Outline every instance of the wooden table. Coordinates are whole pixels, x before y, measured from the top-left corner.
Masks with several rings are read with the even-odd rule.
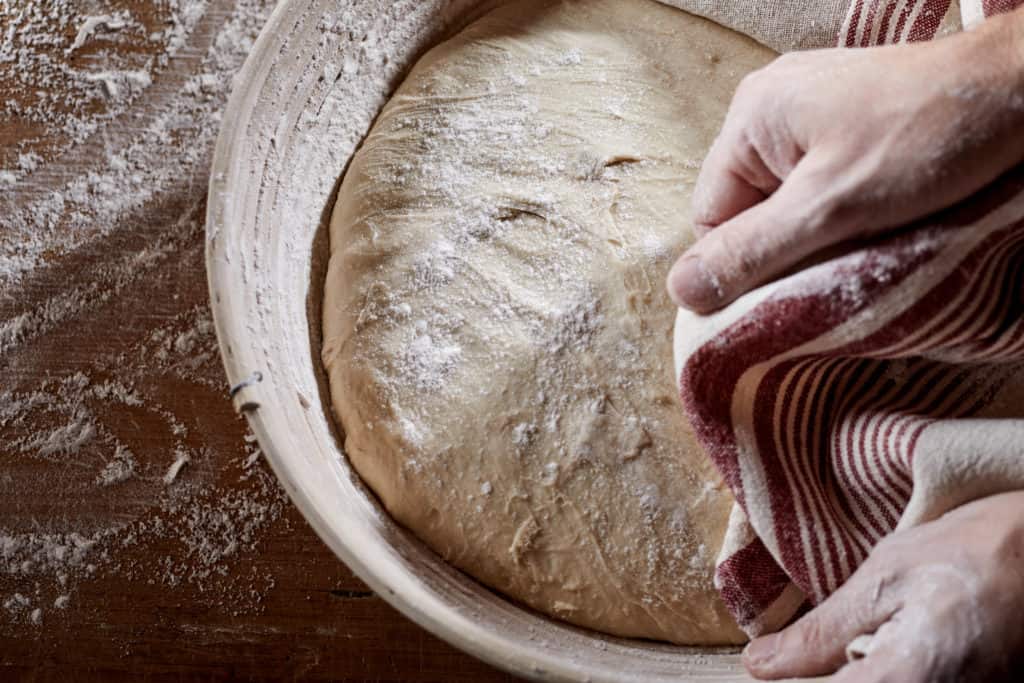
[[[246,428],[230,407],[210,320],[202,251],[207,167],[230,81],[271,8],[270,0],[160,0],[108,2],[86,14],[61,3],[35,0],[0,5],[0,538],[0,680],[173,680],[280,679],[489,681],[510,679],[432,637],[377,598],[328,551],[281,492]]]

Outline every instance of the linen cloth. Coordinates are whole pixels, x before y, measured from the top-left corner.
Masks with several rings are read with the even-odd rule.
[[[1024,486],[1024,169],[1009,172],[973,198],[867,246],[860,246],[749,293],[719,313],[704,317],[681,311],[676,324],[676,366],[684,412],[737,500],[716,566],[715,583],[739,624],[751,637],[779,629],[804,608],[820,603],[852,574],[878,541],[895,530],[921,524],[971,500]],[[776,49],[834,46],[855,47],[933,39],[1019,5],[1021,0],[861,0],[813,3],[791,1],[714,3],[701,0],[672,0],[672,4],[745,32]]]

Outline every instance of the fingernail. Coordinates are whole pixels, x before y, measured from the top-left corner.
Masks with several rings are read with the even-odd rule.
[[[757,667],[768,663],[775,657],[780,639],[778,634],[771,634],[754,639],[747,645],[742,654],[742,658],[747,665]]]
[[[687,253],[673,266],[669,276],[669,292],[676,304],[698,312],[705,312],[718,308],[724,300],[724,293],[718,280],[706,267],[699,254]]]

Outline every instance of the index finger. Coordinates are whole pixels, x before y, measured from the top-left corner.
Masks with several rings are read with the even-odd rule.
[[[693,225],[696,237],[700,238],[719,225],[767,198],[768,194],[748,182],[733,169],[734,163],[725,152],[719,152],[713,147],[702,167],[693,193]]]
[[[762,157],[753,140],[752,130],[764,124],[756,120],[762,110],[750,96],[738,91],[731,104],[721,131],[713,143],[702,165],[693,194],[693,222],[698,237],[764,200],[778,188],[782,180],[771,169]]]

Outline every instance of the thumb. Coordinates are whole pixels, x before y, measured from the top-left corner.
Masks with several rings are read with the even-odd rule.
[[[707,313],[722,307],[749,290],[774,278],[818,250],[852,236],[850,213],[840,219],[835,193],[820,190],[835,186],[822,180],[829,176],[812,157],[805,157],[775,193],[708,232],[676,262],[669,273],[667,284],[670,295],[677,304],[700,313]]]
[[[793,624],[777,633],[757,638],[748,645],[743,654],[744,664],[755,677],[767,679],[816,676],[833,673],[847,661],[846,647],[859,635],[872,633],[898,610],[900,606],[892,590],[886,590],[886,581],[881,575],[868,571],[859,571],[822,603]]]

